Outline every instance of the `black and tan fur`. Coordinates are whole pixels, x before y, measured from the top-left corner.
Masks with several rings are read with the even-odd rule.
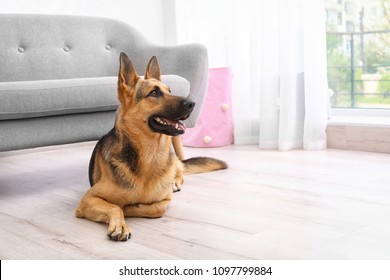
[[[179,190],[183,182],[183,173],[195,173],[223,169],[227,167],[224,162],[209,158],[193,158],[181,162],[171,150],[172,137],[184,133],[185,128],[179,121],[188,118],[195,105],[193,101],[172,95],[169,88],[161,82],[160,68],[156,58],[152,57],[148,65],[144,78],[139,77],[127,55],[121,52],[118,80],[118,97],[120,104],[118,109],[114,128],[98,142],[91,157],[89,169],[89,178],[91,187],[82,198],[80,204],[76,210],[76,216],[108,224],[108,237],[113,240],[127,241],[131,235],[130,229],[125,222],[124,217],[141,217],[154,218],[161,217],[166,210],[171,200],[173,191]]]

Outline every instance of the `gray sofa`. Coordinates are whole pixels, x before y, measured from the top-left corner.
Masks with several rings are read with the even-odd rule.
[[[145,39],[142,35],[130,26],[117,20],[90,17],[70,16],[0,14],[0,152],[4,151],[93,140],[98,139],[113,127],[117,105],[116,91],[120,52],[125,52],[130,58],[139,74],[144,74],[147,62],[153,55],[157,56],[163,75],[162,80],[170,86],[174,94],[187,96],[196,102],[195,110],[185,124],[188,128],[195,125],[203,104],[207,87],[208,74],[208,64],[206,48],[197,44],[173,46],[158,46]]]

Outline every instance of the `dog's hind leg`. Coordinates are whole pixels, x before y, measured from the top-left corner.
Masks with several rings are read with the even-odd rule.
[[[142,204],[128,205],[124,207],[123,208],[124,215],[127,217],[135,217],[154,218],[158,218],[162,216],[165,212],[172,198],[168,198],[163,200],[162,201],[149,204]]]
[[[104,222],[108,224],[108,228],[107,235],[110,239],[117,241],[127,241],[131,236],[130,228],[128,226],[125,222],[123,213],[122,209],[118,206],[110,203],[98,197],[92,196],[88,196],[88,192],[82,199],[78,208],[77,208],[75,213],[77,217],[82,218],[86,218],[90,220],[100,222]]]

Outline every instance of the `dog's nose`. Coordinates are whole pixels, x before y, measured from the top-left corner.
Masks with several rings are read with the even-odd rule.
[[[195,106],[195,102],[194,102],[190,100],[187,99],[183,101],[183,106],[185,109],[189,109],[189,110],[194,108]]]

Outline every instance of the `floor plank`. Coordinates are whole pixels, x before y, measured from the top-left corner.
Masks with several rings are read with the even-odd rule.
[[[129,242],[112,242],[106,236],[106,225],[75,218],[74,211],[82,195],[88,188],[87,170],[89,158],[95,143],[88,142],[78,144],[4,153],[0,153],[0,259],[390,259],[390,253],[390,156],[386,154],[338,150],[281,152],[273,151],[261,151],[255,146],[230,146],[212,149],[185,148],[187,156],[211,156],[225,160],[229,165],[229,169],[217,172],[187,176],[182,191],[176,194],[165,216],[159,219],[128,218],[127,222],[131,226],[133,235]]]

